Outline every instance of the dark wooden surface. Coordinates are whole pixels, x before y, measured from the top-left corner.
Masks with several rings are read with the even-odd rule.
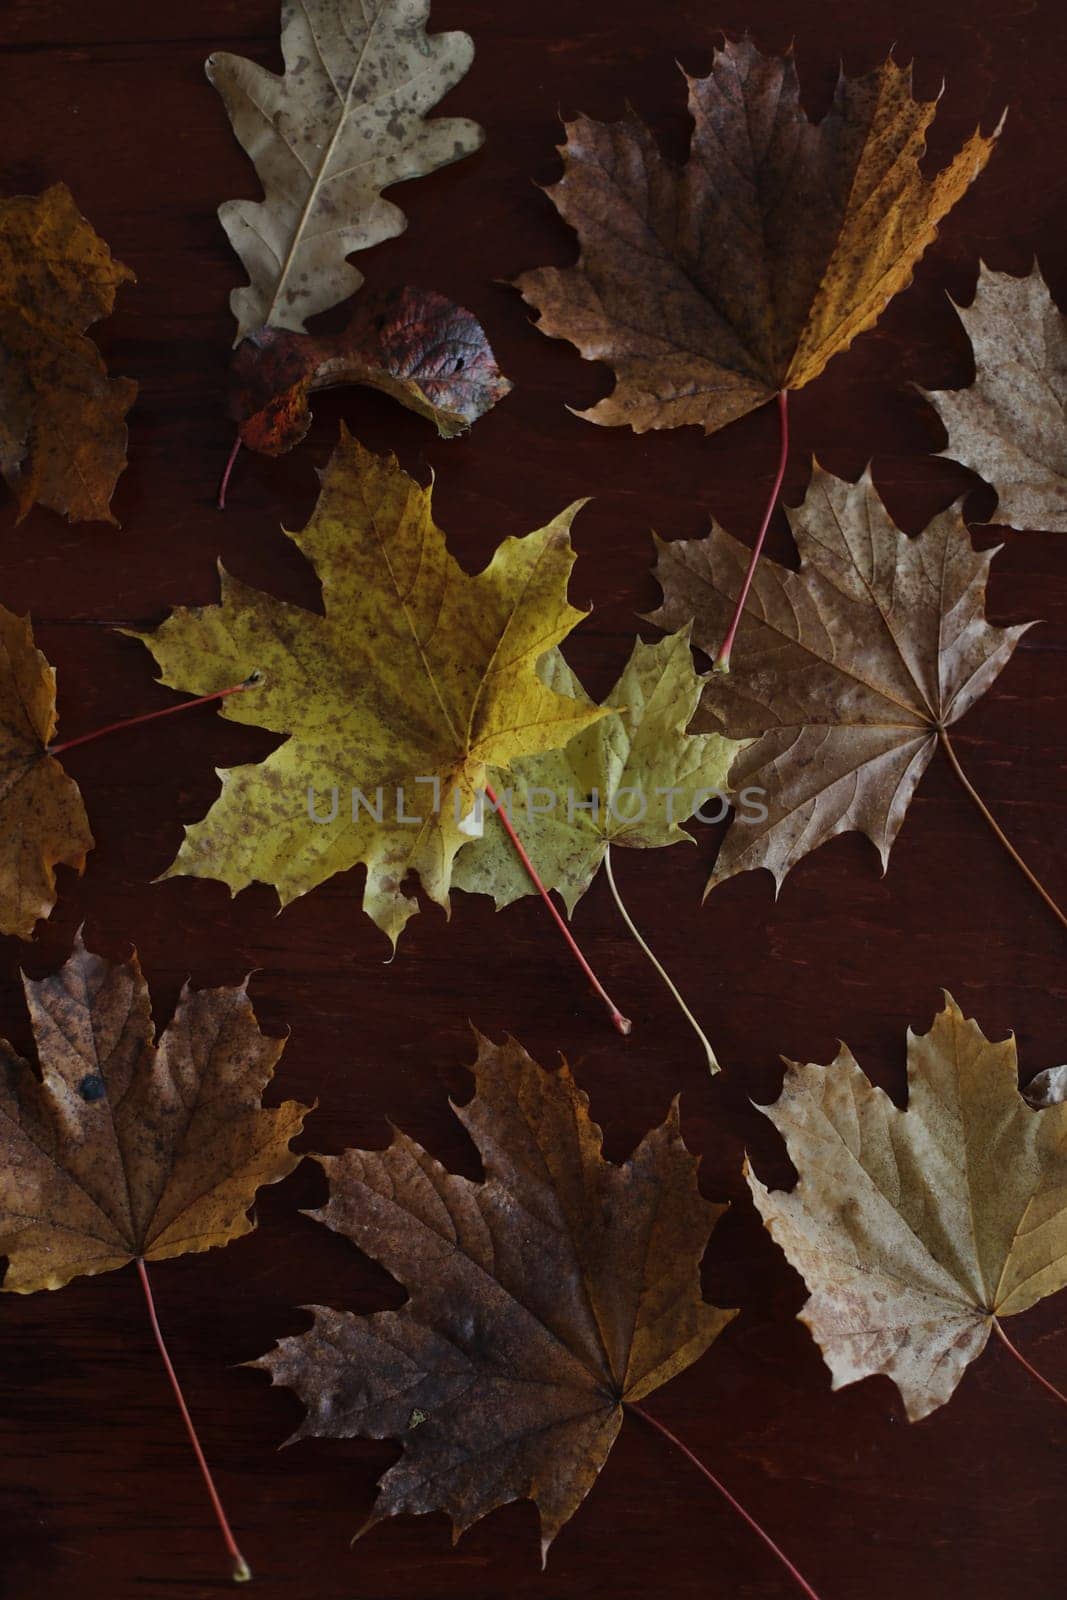
[[[16,531],[9,500],[0,525],[0,600],[35,617],[39,642],[58,668],[63,736],[172,703],[141,648],[105,625],[158,622],[171,604],[213,600],[217,555],[245,579],[313,606],[317,587],[278,527],[303,524],[341,417],[373,448],[395,447],[411,472],[438,471],[437,511],[461,560],[479,566],[502,535],[526,531],[581,494],[573,598],[597,607],[567,648],[589,688],[603,693],[626,659],[637,613],[655,604],[649,534],[697,536],[711,511],[743,538],[753,534],[774,463],[774,417],[765,411],[706,441],[694,430],[636,438],[568,415],[607,390],[608,373],[535,333],[507,279],[531,265],[572,260],[573,240],[534,185],[556,175],[557,111],[615,117],[629,97],[677,154],[687,136],[679,62],[706,71],[716,28],[751,29],[766,49],[796,38],[807,106],[825,107],[840,54],[851,72],[872,67],[894,43],[927,95],[948,81],[932,143],[934,160],[1011,105],[1001,149],[881,324],[796,401],[787,494],[801,494],[811,456],[854,476],[869,458],[892,512],[912,531],[960,492],[973,516],[988,516],[993,499],[964,471],[934,458],[940,429],[913,389],[968,382],[971,358],[945,293],[969,299],[979,261],[1022,273],[1035,255],[1066,305],[1064,13],[1060,0],[753,0],[747,4],[438,0],[435,27],[467,27],[478,44],[474,68],[445,105],[487,127],[482,154],[394,193],[411,220],[408,234],[359,259],[374,287],[412,282],[441,290],[478,312],[517,390],[465,440],[441,444],[419,420],[361,392],[321,398],[307,445],[279,462],[242,458],[225,517],[211,503],[230,437],[221,402],[232,326],[226,294],[242,277],[214,215],[221,200],[260,192],[201,68],[215,47],[279,66],[276,1],[5,0],[0,12],[3,193],[35,191],[60,178],[138,280],[99,337],[112,368],[141,381],[115,532],[35,512]],[[748,1101],[775,1095],[781,1054],[825,1061],[843,1036],[875,1079],[900,1094],[906,1024],[926,1027],[945,984],[993,1036],[1017,1030],[1025,1075],[1064,1059],[1064,935],[993,841],[940,759],[922,782],[884,880],[865,840],[839,839],[796,868],[776,905],[767,874],[742,876],[699,901],[718,838],[618,862],[633,912],[706,1022],[727,1071],[710,1083],[692,1039],[596,884],[575,917],[586,951],[637,1024],[628,1042],[615,1038],[532,899],[496,917],[486,902],[457,895],[450,924],[431,907],[410,924],[395,963],[359,907],[359,873],[336,879],[277,916],[273,893],[186,879],[151,885],[216,792],[214,768],[265,754],[272,740],[202,711],[71,753],[98,841],[83,881],[63,872],[59,908],[31,947],[0,940],[0,1033],[29,1046],[17,971],[53,969],[84,919],[89,943],[115,957],[138,944],[163,1021],[182,982],[234,982],[251,969],[258,1013],[270,1030],[292,1029],[278,1087],[321,1102],[306,1147],[385,1143],[389,1114],[451,1165],[477,1172],[446,1095],[467,1092],[468,1018],[496,1037],[510,1029],[545,1063],[565,1051],[620,1157],[681,1089],[684,1127],[710,1194],[735,1201],[706,1258],[708,1296],[743,1311],[705,1359],[650,1402],[771,1529],[829,1600],[1041,1600],[1063,1591],[1065,1417],[998,1348],[990,1348],[944,1411],[910,1427],[888,1381],[871,1380],[837,1395],[796,1313],[803,1289],[761,1230],[739,1176],[743,1146],[775,1181],[789,1182],[789,1163]],[[310,1166],[261,1198],[259,1233],[227,1250],[162,1265],[154,1275],[161,1316],[261,1594],[298,1600],[502,1600],[506,1596],[777,1600],[795,1592],[779,1568],[681,1457],[629,1422],[592,1494],[539,1573],[532,1507],[511,1506],[478,1525],[453,1552],[442,1517],[386,1525],[349,1549],[393,1446],[323,1440],[276,1452],[299,1417],[296,1401],[238,1365],[307,1323],[296,1307],[315,1300],[363,1311],[401,1302],[401,1290],[345,1242],[299,1216],[322,1192]],[[125,1600],[220,1593],[224,1561],[129,1271],[0,1305],[0,1590],[5,1600]],[[1064,898],[1067,540],[1007,531],[990,590],[994,621],[1045,618],[956,737],[969,772],[1030,860]],[[1061,1385],[1067,1376],[1063,1296],[1016,1323],[1018,1343]],[[773,553],[791,558],[779,516]]]

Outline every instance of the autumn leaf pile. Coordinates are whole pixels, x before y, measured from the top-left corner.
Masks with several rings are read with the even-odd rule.
[[[792,868],[840,834],[864,834],[883,871],[929,765],[946,762],[1060,924],[1067,920],[967,778],[953,734],[1010,666],[1033,622],[999,623],[988,590],[998,549],[976,546],[960,500],[911,535],[898,527],[868,470],[851,482],[812,460],[806,493],[784,509],[796,562],[770,560],[714,522],[703,538],[656,537],[654,574],[663,598],[614,663],[615,685],[597,702],[568,662],[568,640],[588,615],[569,599],[579,501],[521,536],[501,536],[479,572],[466,571],[434,515],[433,485],[340,429],[305,527],[285,534],[318,585],[317,604],[294,604],[220,566],[218,599],[129,624],[131,672],[217,706],[219,719],[273,735],[271,754],[222,767],[218,794],[157,875],[271,889],[279,910],[355,868],[364,909],[392,953],[422,899],[461,919],[475,894],[492,897],[506,944],[518,899],[540,893],[600,997],[608,999],[569,928],[598,881],[728,1080],[746,1063],[719,1059],[699,1020],[707,996],[682,997],[625,908],[613,871],[619,856],[677,847],[688,856],[692,909],[734,875],[764,867],[780,892]],[[628,1414],[666,1431],[643,1402],[700,1360],[738,1314],[704,1298],[700,1267],[724,1205],[707,1199],[681,1129],[676,1063],[662,1059],[663,1121],[616,1163],[569,1066],[541,1067],[516,1040],[477,1036],[472,1095],[451,1105],[482,1162],[478,1180],[454,1172],[401,1130],[386,1147],[315,1154],[327,1198],[308,1216],[384,1267],[408,1296],[398,1308],[357,1314],[331,1281],[296,1332],[251,1363],[304,1406],[296,1437],[392,1439],[401,1447],[362,1531],[398,1513],[445,1512],[456,1536],[500,1505],[529,1498],[540,1516],[541,1559],[594,1485]],[[707,77],[686,77],[691,139],[675,164],[637,113],[568,122],[551,204],[578,241],[573,265],[527,269],[515,280],[541,331],[611,369],[612,391],[580,417],[637,432],[694,425],[711,434],[774,399],[822,381],[833,360],[874,327],[995,152],[1000,131],[976,131],[937,168],[925,156],[935,112],[894,57],[858,79],[842,74],[821,120],[806,115],[793,54],[766,55],[747,37],[717,48]],[[748,1159],[704,1180],[755,1211],[808,1292],[801,1313],[834,1387],[888,1376],[913,1423],[947,1404],[992,1337],[1014,1350],[1004,1325],[1067,1285],[1067,1068],[1047,1069],[1022,1090],[1014,1038],[994,1041],[947,996],[928,1033],[907,1035],[907,1101],[897,1105],[843,1044],[829,1065],[787,1061],[779,1095],[758,1111],[779,1133],[797,1174],[790,1188],[768,1187]],[[206,67],[263,194],[223,203],[218,217],[247,277],[229,299],[238,329],[225,402],[239,445],[276,456],[307,438],[316,390],[359,383],[455,439],[512,391],[475,316],[431,288],[374,280],[352,261],[407,226],[393,187],[475,155],[486,134],[467,118],[433,113],[474,59],[466,33],[430,33],[428,0],[283,0],[281,75],[234,54],[212,54]],[[307,1105],[273,1096],[284,1041],[259,1030],[247,987],[184,988],[170,1021],[157,1030],[136,953],[116,962],[87,949],[80,934],[58,971],[23,982],[32,1057],[0,1040],[0,1240],[5,1290],[25,1295],[135,1264],[175,1391],[148,1284],[148,1264],[236,1243],[253,1230],[255,1194],[295,1170]],[[135,284],[60,184],[0,201],[0,465],[19,525],[31,511],[111,524],[136,384],[111,375],[89,332]],[[940,448],[995,491],[997,525],[1052,534],[1067,530],[1067,329],[1040,271],[1011,277],[976,262],[977,290],[957,312],[974,354],[974,383],[919,399]],[[72,707],[30,623],[0,604],[0,933],[27,942],[92,849],[95,795],[66,772],[57,719]],[[200,1457],[238,1577],[248,1577]],[[705,827],[734,809],[712,862]],[[351,1017],[360,1012],[359,968],[351,968]],[[560,942],[558,986],[576,981]]]

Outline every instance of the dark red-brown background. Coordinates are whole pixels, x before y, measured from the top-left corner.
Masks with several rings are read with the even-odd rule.
[[[232,326],[226,294],[243,277],[214,215],[221,200],[260,192],[201,67],[211,49],[239,50],[277,69],[277,0],[6,0],[0,12],[0,182],[4,193],[35,191],[61,178],[137,280],[99,336],[111,367],[142,384],[116,504],[121,533],[36,511],[16,530],[8,501],[0,530],[0,600],[35,617],[38,641],[58,668],[63,736],[172,703],[140,646],[105,625],[158,622],[172,604],[214,599],[216,556],[247,580],[314,606],[315,580],[279,530],[305,520],[340,421],[423,477],[437,469],[437,513],[460,559],[476,568],[505,534],[529,531],[578,495],[595,497],[578,519],[574,600],[597,608],[567,647],[589,688],[603,693],[626,660],[638,613],[654,605],[650,528],[669,538],[700,535],[710,514],[750,538],[768,489],[776,438],[766,411],[706,441],[695,429],[644,437],[593,427],[566,412],[607,392],[609,374],[535,332],[507,280],[526,267],[572,259],[573,240],[535,185],[557,174],[558,112],[614,117],[630,98],[677,156],[686,144],[681,64],[706,71],[717,29],[750,30],[768,50],[796,40],[807,108],[824,109],[840,56],[851,73],[914,55],[924,96],[948,82],[932,141],[932,162],[1011,106],[1000,150],[881,324],[796,400],[787,495],[802,493],[811,454],[853,476],[869,458],[892,511],[910,531],[961,492],[973,517],[989,516],[993,497],[965,472],[934,457],[941,431],[914,388],[968,383],[971,357],[946,295],[969,299],[979,258],[1018,274],[1038,255],[1055,292],[1067,304],[1064,59],[1067,31],[1061,0],[754,0],[749,4],[438,0],[433,24],[472,32],[477,60],[444,109],[478,118],[489,135],[480,155],[395,192],[410,231],[359,260],[373,286],[431,286],[476,310],[517,389],[465,439],[443,444],[418,420],[364,392],[321,398],[310,439],[286,460],[241,459],[225,517],[212,498],[230,439],[221,401]],[[1063,1589],[1065,1418],[999,1347],[989,1349],[946,1409],[911,1427],[889,1382],[875,1379],[838,1394],[796,1314],[803,1289],[762,1231],[739,1176],[744,1145],[778,1182],[791,1170],[750,1100],[774,1097],[780,1053],[824,1061],[844,1036],[875,1079],[900,1095],[907,1023],[926,1028],[945,984],[993,1036],[1017,1030],[1025,1075],[1063,1059],[1064,937],[938,761],[923,781],[884,879],[866,840],[838,839],[792,872],[776,905],[766,873],[733,880],[699,903],[717,837],[618,863],[630,906],[706,1022],[727,1071],[711,1083],[693,1039],[616,918],[603,881],[582,902],[575,924],[590,957],[636,1022],[628,1042],[614,1037],[533,899],[495,917],[487,902],[457,895],[450,924],[431,907],[411,923],[394,964],[359,906],[359,872],[335,879],[276,917],[273,893],[186,879],[151,885],[216,792],[215,767],[259,757],[272,741],[204,710],[72,752],[98,843],[83,880],[61,872],[59,906],[32,946],[0,940],[0,1032],[30,1047],[17,972],[53,969],[84,919],[89,944],[115,957],[137,942],[163,1022],[182,982],[235,982],[251,969],[257,1011],[270,1030],[292,1029],[278,1088],[320,1102],[307,1148],[385,1143],[388,1114],[463,1171],[478,1171],[446,1096],[466,1092],[470,1018],[495,1037],[510,1029],[545,1063],[567,1053],[619,1158],[678,1091],[707,1193],[735,1201],[706,1257],[706,1293],[743,1311],[707,1357],[650,1402],[773,1531],[828,1600],[1045,1600]],[[306,1324],[298,1306],[319,1300],[362,1311],[400,1302],[402,1291],[350,1246],[298,1214],[322,1194],[310,1165],[260,1199],[260,1231],[229,1249],[162,1265],[154,1274],[161,1315],[261,1594],[303,1600],[584,1600],[588,1596],[769,1600],[794,1593],[788,1578],[682,1457],[629,1422],[593,1492],[539,1574],[533,1508],[513,1505],[479,1524],[453,1552],[442,1517],[385,1525],[349,1549],[391,1445],[313,1441],[276,1453],[300,1415],[294,1398],[237,1366]],[[129,1271],[0,1305],[0,1592],[6,1600],[126,1600],[221,1593],[222,1554]],[[1067,716],[1067,538],[1007,531],[990,587],[993,620],[1045,619],[958,731],[960,757],[998,815],[1061,899]],[[1063,1296],[1030,1312],[1014,1331],[1034,1361],[1062,1383],[1067,1372]],[[779,514],[773,554],[793,559]]]

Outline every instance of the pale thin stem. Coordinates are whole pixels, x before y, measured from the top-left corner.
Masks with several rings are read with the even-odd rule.
[[[605,846],[604,863],[607,879],[618,910],[629,931],[670,992],[680,1009],[699,1039],[706,1055],[708,1068],[711,1073],[718,1073],[720,1067],[709,1040],[672,979],[643,937],[632,920],[618,890],[613,871],[610,844]]]
[[[746,574],[736,602],[732,620],[714,663],[714,670],[728,673],[732,649],[772,517],[784,479],[789,449],[788,390],[782,389],[777,396],[780,431],[780,449],[778,467],[761,526],[754,545]]]
[[[960,783],[973,802],[988,825],[1008,854],[1062,925],[1067,929],[1067,916],[1047,891],[1011,843],[962,769],[946,729],[941,727],[938,731],[941,744]]]
[[[565,921],[552,900],[512,824],[505,808],[501,808],[494,790],[486,783],[484,793],[496,811],[505,830],[523,865],[556,923],[572,954],[595,992],[607,1008],[612,1022],[619,1033],[625,1035],[632,1031],[632,1023],[621,1012],[602,985],[578,945]]]
[[[143,1258],[138,1258],[136,1263],[147,1306],[150,1323],[169,1380],[228,1552],[233,1562],[232,1575],[234,1582],[246,1582],[252,1577],[251,1570],[238,1548],[198,1437],[160,1328],[146,1266]]]
[[[64,742],[47,747],[47,755],[57,756],[77,746],[94,741],[109,734],[189,710],[198,706],[222,699],[248,689],[257,680],[255,675],[242,683],[153,712],[122,720]]]
[[[1030,1363],[1009,1339],[998,1319],[993,1316],[992,1326],[999,1339],[1015,1359],[1047,1392],[1063,1403],[1067,1405],[1067,1395],[1057,1388],[1036,1369]]]
[[[715,1488],[781,1563],[795,1581],[808,1600],[819,1600],[817,1593],[771,1537],[699,1458],[663,1423],[638,1404],[626,1402],[628,1409],[657,1431],[679,1450]]]
[[[225,508],[226,496],[229,482],[236,460],[242,445],[241,433],[238,431],[223,473],[219,488],[217,502],[217,508],[222,512]]]

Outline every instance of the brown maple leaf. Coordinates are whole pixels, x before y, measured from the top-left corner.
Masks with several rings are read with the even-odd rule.
[[[47,750],[56,729],[56,676],[41,652],[36,650],[29,618],[19,618],[0,605],[0,933],[31,938],[36,920],[49,915],[55,903],[55,866],[60,863],[81,872],[94,842],[79,788]]]
[[[800,1178],[792,1192],[770,1191],[747,1170],[749,1186],[766,1226],[806,1282],[811,1295],[800,1315],[820,1346],[837,1388],[879,1372],[895,1382],[914,1421],[950,1399],[966,1370],[995,1330],[1014,1353],[1000,1320],[1022,1312],[1067,1284],[1067,1082],[1046,1074],[1034,1109],[1019,1092],[1015,1042],[990,1042],[948,995],[928,1035],[908,1034],[908,1105],[904,1112],[865,1076],[846,1046],[828,1067],[789,1063],[780,1099],[764,1111],[784,1137]]]
[[[744,870],[765,866],[779,885],[795,862],[836,834],[858,829],[876,845],[884,868],[914,791],[940,740],[956,765],[947,731],[993,683],[1031,623],[1000,629],[984,620],[985,590],[994,550],[975,552],[958,507],[943,512],[915,539],[893,524],[866,473],[856,484],[845,483],[816,466],[804,504],[786,512],[802,560],[798,573],[766,561],[758,567],[735,645],[732,671],[709,675],[692,729],[754,742],[740,752],[730,772],[730,790],[761,789],[766,816],[731,824],[708,887]],[[665,603],[650,619],[670,631],[692,621],[694,644],[714,654],[749,564],[749,551],[717,526],[705,540],[659,543],[657,572]]]
[[[460,435],[513,387],[500,371],[484,332],[473,314],[436,293],[409,288],[385,296],[360,298],[346,328],[339,334],[321,337],[267,327],[251,332],[236,350],[231,367],[230,412],[239,425],[240,440],[255,451],[277,457],[301,442],[311,424],[310,393],[351,383],[373,387],[434,423],[443,438]]]
[[[330,1201],[315,1216],[384,1265],[410,1292],[403,1308],[362,1317],[313,1306],[314,1326],[255,1363],[300,1395],[309,1412],[297,1435],[389,1437],[403,1442],[404,1456],[384,1476],[368,1527],[393,1513],[447,1510],[457,1536],[480,1517],[512,1499],[531,1498],[540,1510],[543,1554],[592,1486],[618,1432],[625,1402],[636,1402],[699,1358],[734,1314],[707,1305],[700,1293],[700,1262],[713,1226],[725,1208],[703,1200],[696,1185],[697,1163],[680,1139],[677,1105],[621,1167],[603,1159],[600,1132],[568,1070],[545,1072],[512,1040],[499,1047],[481,1039],[473,1100],[455,1111],[480,1151],[486,1176],[480,1184],[449,1173],[403,1133],[386,1149],[319,1158],[330,1180]]]
[[[116,966],[87,951],[79,936],[70,959],[53,977],[23,982],[38,1049],[40,1076],[5,1042],[0,1040],[0,1254],[10,1258],[3,1288],[20,1294],[61,1287],[74,1277],[226,1245],[255,1227],[247,1213],[258,1188],[287,1176],[301,1158],[288,1149],[309,1109],[293,1101],[265,1110],[260,1101],[284,1047],[284,1040],[266,1038],[259,1030],[245,987],[183,992],[175,1016],[157,1043],[154,1036],[148,991],[135,956]]]
[[[802,111],[793,56],[766,57],[746,38],[717,51],[708,78],[687,78],[693,130],[689,159],[680,171],[666,163],[650,131],[632,111],[612,125],[581,117],[566,125],[563,178],[547,191],[560,214],[578,233],[582,252],[576,267],[527,271],[516,282],[547,335],[569,339],[586,358],[610,363],[617,379],[613,393],[582,415],[599,424],[628,424],[637,431],[695,423],[712,432],[783,391],[801,388],[875,322],[889,301],[906,285],[941,221],[984,166],[996,139],[976,133],[942,171],[928,180],[919,169],[936,103],[915,101],[910,71],[890,60],[857,80],[840,75],[829,113],[815,126]]]
[[[995,521],[1014,528],[1067,532],[1067,323],[1055,304],[1037,267],[1025,279],[992,272],[982,265],[971,307],[955,307],[974,350],[975,382],[964,390],[927,392],[949,434],[944,454],[961,462],[993,485],[998,497]]]
[[[60,182],[37,197],[0,199],[0,335],[4,356],[0,369],[0,470],[17,495],[19,520],[37,502],[66,515],[70,521],[99,520],[116,523],[109,506],[117,478],[126,467],[126,415],[137,394],[137,384],[126,378],[109,378],[104,362],[84,330],[112,312],[118,287],[135,280],[132,271],[114,258],[76,206],[68,188]]]

